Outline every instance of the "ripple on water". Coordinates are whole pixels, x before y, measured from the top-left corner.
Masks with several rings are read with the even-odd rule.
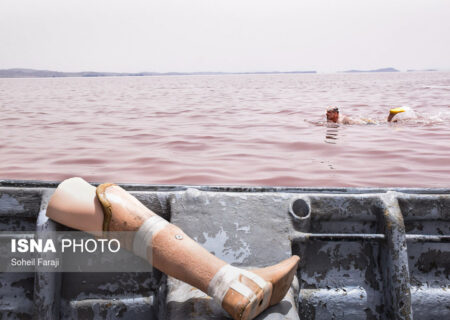
[[[0,178],[58,180],[74,175],[82,176],[91,181],[110,181],[138,183],[266,185],[283,186],[355,186],[450,187],[450,130],[449,125],[450,73],[427,73],[304,75],[251,75],[217,76],[92,78],[0,79],[0,135]],[[377,125],[331,126],[326,125],[324,111],[328,105],[338,105],[344,114],[376,120]],[[397,123],[386,124],[387,111],[393,106],[412,106],[417,117]]]

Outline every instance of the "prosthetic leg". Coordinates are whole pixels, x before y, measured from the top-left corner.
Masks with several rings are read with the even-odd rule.
[[[113,184],[103,184],[96,188],[80,178],[72,178],[61,182],[50,200],[47,211],[47,216],[56,221],[69,227],[96,234],[103,231],[135,231],[134,239],[127,239],[123,242],[124,247],[147,260],[155,267],[168,275],[194,286],[212,297],[235,319],[253,319],[269,306],[279,303],[288,291],[297,268],[299,257],[294,256],[274,266],[250,271],[234,267],[214,256],[184,233],[181,229],[155,214],[125,190]]]

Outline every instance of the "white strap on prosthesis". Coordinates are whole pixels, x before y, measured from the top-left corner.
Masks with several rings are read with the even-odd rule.
[[[230,288],[234,290],[243,296],[249,299],[251,302],[257,298],[254,291],[240,281],[240,277],[241,275],[251,280],[259,286],[263,290],[264,294],[263,301],[261,306],[265,308],[269,303],[271,291],[267,289],[267,282],[262,278],[256,274],[230,265],[225,265],[218,271],[210,282],[208,288],[208,293],[221,307],[224,298]]]
[[[147,258],[147,250],[148,246],[151,246],[152,237],[158,232],[164,228],[169,224],[166,220],[157,215],[155,215],[146,220],[140,227],[137,232],[134,238],[133,245],[133,252],[137,255],[145,259],[151,260],[151,257]],[[151,261],[148,262],[152,263]]]

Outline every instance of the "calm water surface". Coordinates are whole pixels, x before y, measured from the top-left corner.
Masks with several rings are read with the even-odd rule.
[[[286,186],[359,186],[450,187],[450,73],[393,73],[313,75],[244,75],[153,77],[81,78],[0,79],[0,179],[26,179],[57,180],[80,175],[89,181],[105,181],[160,184],[259,185]],[[378,124],[329,126],[324,121],[324,111],[327,105],[338,105],[344,114],[371,119]],[[389,109],[398,106],[410,106],[417,117],[388,125],[385,121]]]

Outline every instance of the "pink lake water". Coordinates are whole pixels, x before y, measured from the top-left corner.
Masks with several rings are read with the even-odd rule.
[[[340,186],[365,187],[450,187],[450,72],[421,73],[311,74],[188,76],[86,78],[0,79],[0,179],[20,179],[59,180],[79,175],[89,181],[101,182],[108,181],[128,183],[326,187]],[[372,120],[377,124],[326,126],[324,109],[329,105],[337,105],[344,114]],[[416,116],[391,125],[385,122],[389,108],[408,105]]]

